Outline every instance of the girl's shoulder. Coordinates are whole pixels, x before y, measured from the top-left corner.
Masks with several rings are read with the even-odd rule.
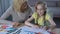
[[[45,17],[46,20],[49,20],[51,18],[50,14],[47,13]]]
[[[32,15],[32,17],[36,18],[37,17],[37,13],[35,11]]]
[[[34,11],[33,15],[37,15],[36,11],[35,13]]]

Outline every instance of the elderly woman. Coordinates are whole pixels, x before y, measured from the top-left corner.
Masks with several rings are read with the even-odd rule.
[[[29,18],[30,15],[31,17],[32,12],[33,14],[31,7],[27,4],[27,0],[13,0],[13,5],[9,7],[5,13],[0,17],[0,19],[5,19],[11,15],[12,17],[13,22],[15,22],[14,25],[14,27],[17,27],[19,23],[23,23],[25,20]]]

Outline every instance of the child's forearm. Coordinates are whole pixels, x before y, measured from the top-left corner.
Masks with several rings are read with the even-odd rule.
[[[49,19],[49,23],[52,24],[50,26],[50,30],[53,30],[56,26],[55,21],[54,23],[53,19]]]
[[[55,28],[55,26],[51,25],[48,30],[48,31],[52,32]]]
[[[25,25],[33,27],[34,25],[26,21],[25,24]]]
[[[54,25],[50,25],[50,29],[52,30],[57,26]]]

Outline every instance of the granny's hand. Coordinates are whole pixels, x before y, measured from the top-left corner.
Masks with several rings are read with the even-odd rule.
[[[16,28],[20,26],[20,23],[16,22],[13,22],[13,27]]]

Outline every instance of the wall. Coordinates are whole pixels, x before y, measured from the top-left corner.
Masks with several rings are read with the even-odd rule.
[[[7,10],[10,5],[12,1],[10,0],[0,0],[0,16]]]

